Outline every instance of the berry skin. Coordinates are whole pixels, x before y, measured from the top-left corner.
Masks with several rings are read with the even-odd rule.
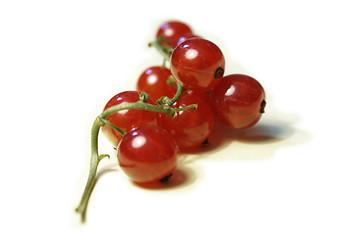
[[[119,111],[109,116],[106,120],[121,129],[127,132],[136,127],[146,125],[157,125],[158,113],[151,112],[143,110],[129,109],[131,110],[125,110]],[[123,103],[127,103],[138,102],[139,98],[141,92],[137,91],[126,91],[118,94],[111,98],[107,103],[104,108],[104,110],[110,107]],[[103,133],[112,144],[116,147],[120,141],[123,137],[119,132],[107,125],[102,127]],[[155,104],[150,98],[148,102],[150,104]]]
[[[174,48],[177,46],[177,40],[182,36],[188,33],[192,33],[190,27],[186,24],[182,22],[178,21],[169,21],[163,24],[162,24],[156,35],[156,38],[159,38],[161,36],[164,38],[161,44],[167,46]]]
[[[169,69],[162,67],[158,66],[154,66],[147,69],[142,73],[138,80],[137,85],[137,90],[142,92],[146,92],[149,96],[151,99],[156,100],[163,96],[167,96],[171,98],[175,95],[176,91],[176,87],[167,84],[167,80],[170,75],[171,77],[171,73]]]
[[[120,166],[130,179],[138,183],[148,183],[158,181],[171,175],[176,166],[177,160],[177,148],[171,135],[164,130],[154,126],[142,126],[132,130],[126,134],[119,145],[117,155]]]
[[[217,85],[222,79],[225,67],[225,60],[222,52],[215,44],[207,40],[200,38],[192,38],[183,42],[175,48],[171,56],[170,63],[170,68],[173,75],[177,82],[187,89],[199,91],[208,91]]]
[[[166,130],[173,136],[180,151],[185,152],[194,150],[197,148],[206,140],[213,129],[214,125],[214,117],[210,103],[210,99],[205,93],[186,90],[182,94],[180,98],[172,106],[172,108],[179,108],[187,106],[190,104],[199,104],[196,110],[191,109],[183,111],[177,112],[175,117],[172,118],[165,114],[161,114],[159,119],[158,126]]]
[[[192,33],[187,33],[179,37],[176,41],[176,47],[182,43],[183,42],[189,39],[194,38],[200,38],[199,36],[195,35]]]
[[[263,88],[259,82],[250,76],[239,74],[232,74],[224,77],[221,82],[211,91],[211,95],[217,118],[221,123],[229,127],[237,129],[243,129],[251,127],[258,122],[264,112],[265,103],[265,93]]]

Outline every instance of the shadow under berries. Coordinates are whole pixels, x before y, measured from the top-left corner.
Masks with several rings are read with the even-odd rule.
[[[196,174],[195,173],[192,169],[179,164],[179,166],[175,169],[173,173],[168,180],[169,181],[159,181],[148,183],[139,183],[133,182],[134,185],[147,190],[164,190],[180,188],[188,186],[195,182],[196,178]]]
[[[183,156],[179,158],[179,162],[177,167],[168,179],[168,181],[159,181],[147,183],[137,183],[132,181],[132,184],[145,190],[165,190],[181,188],[189,186],[196,181],[196,175],[195,171],[191,168],[186,167],[183,163]],[[120,169],[117,162],[111,162],[102,166],[99,170],[96,177],[95,186],[100,178],[101,179],[104,175],[115,172],[120,171]]]
[[[271,116],[265,117],[256,125],[248,129],[238,130],[229,128],[219,123],[216,123],[214,129],[206,142],[200,147],[190,152],[186,152],[187,156],[185,161],[188,163],[198,160],[205,159],[213,159],[217,152],[222,151],[226,155],[225,159],[242,160],[248,160],[269,159],[277,149],[287,146],[299,144],[308,141],[310,138],[310,134],[305,131],[295,127],[295,124],[299,121],[299,117],[293,114],[274,112]],[[223,160],[223,156],[221,158],[217,160]],[[234,147],[230,147],[230,145],[234,145]]]

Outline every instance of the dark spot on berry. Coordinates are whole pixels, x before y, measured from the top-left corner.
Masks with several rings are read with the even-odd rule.
[[[205,145],[209,144],[208,138],[201,144]]]
[[[171,177],[173,174],[174,173],[170,173],[170,174],[159,180],[162,184],[163,183],[168,182]]]
[[[265,110],[266,102],[264,99],[261,103],[260,109],[260,113],[265,113]]]
[[[214,78],[217,79],[221,78],[222,77],[224,73],[224,69],[222,67],[218,67],[215,72],[214,74]]]

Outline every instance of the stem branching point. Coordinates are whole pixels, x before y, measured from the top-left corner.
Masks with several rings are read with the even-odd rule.
[[[116,112],[123,110],[128,110],[133,109],[144,110],[153,112],[157,112],[166,114],[172,117],[175,117],[176,112],[186,110],[191,108],[195,109],[197,104],[189,105],[183,108],[175,109],[170,107],[181,96],[183,89],[178,83],[177,91],[176,95],[171,99],[167,97],[162,99],[164,99],[165,103],[161,105],[154,105],[146,103],[148,100],[148,95],[145,93],[141,93],[140,98],[137,102],[129,103],[124,103],[110,107],[97,116],[92,126],[91,133],[91,155],[90,168],[88,177],[86,185],[84,190],[79,204],[75,211],[80,214],[82,223],[86,221],[86,211],[90,196],[96,182],[96,175],[98,166],[101,160],[110,156],[106,154],[99,155],[98,150],[98,135],[101,127],[106,124],[113,128],[119,132],[124,136],[127,133],[106,120],[110,115]]]
[[[172,48],[161,44],[162,40],[163,42],[163,37],[161,36],[154,41],[149,43],[148,46],[151,47],[155,47],[158,52],[163,56],[166,61],[170,61],[170,57],[173,51],[173,49]]]

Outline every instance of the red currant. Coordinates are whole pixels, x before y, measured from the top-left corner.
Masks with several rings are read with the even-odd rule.
[[[157,127],[151,126],[142,126],[132,130],[125,135],[119,146],[117,155],[120,166],[124,171],[134,182],[143,183],[158,181],[163,179],[171,175],[176,166],[177,160],[177,149],[172,136],[165,131]]]
[[[223,75],[225,66],[225,59],[220,49],[213,43],[207,40],[200,38],[192,38],[183,42],[175,48],[171,56],[170,65],[171,72],[176,80],[184,87],[191,90],[207,91],[214,87],[218,84]]]
[[[199,38],[199,36],[195,35],[192,33],[187,33],[179,37],[176,41],[176,47],[182,43],[183,42],[189,39],[194,38]]]
[[[187,24],[177,21],[170,21],[161,25],[161,26],[157,33],[156,37],[159,38],[161,35],[164,39],[160,44],[168,46],[172,48],[175,48],[177,43],[177,39],[183,35],[192,32],[190,28]]]
[[[168,77],[172,75],[169,69],[163,67],[157,66],[146,69],[143,73],[142,73],[138,80],[137,85],[137,90],[142,91],[147,93],[151,99],[156,100],[161,97],[164,96],[172,97],[175,95],[176,91],[176,87],[170,86],[167,82]]]
[[[265,104],[265,93],[263,88],[259,82],[252,77],[240,74],[232,74],[224,77],[218,85],[212,90],[211,94],[217,118],[223,124],[233,128],[240,129],[249,128],[258,122],[264,110]]]
[[[157,119],[159,114],[157,113],[141,110],[132,109],[130,110],[122,110],[115,113],[109,116],[106,120],[121,129],[127,132],[136,127],[146,125],[157,125]],[[111,98],[107,103],[104,109],[105,110],[113,106],[123,103],[129,103],[136,102],[140,99],[139,97],[141,92],[137,91],[126,91],[118,94]],[[122,138],[122,136],[119,132],[107,125],[101,127],[104,134],[113,145],[117,147],[118,144]],[[150,104],[155,104],[150,98],[148,102]]]
[[[173,136],[180,151],[189,151],[194,149],[201,145],[208,137],[212,130],[214,125],[214,116],[211,107],[209,103],[209,97],[205,93],[199,92],[193,92],[188,90],[183,92],[181,96],[178,100],[173,106],[175,108],[179,108],[187,106],[190,104],[199,104],[195,111],[191,109],[183,111],[177,112],[175,118],[172,118],[167,115],[162,114],[159,120],[158,126],[166,130]]]

